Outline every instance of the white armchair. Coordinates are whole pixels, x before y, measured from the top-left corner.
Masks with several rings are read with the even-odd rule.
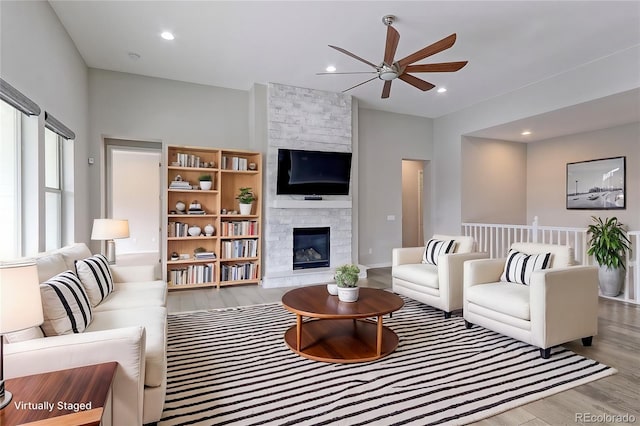
[[[566,246],[529,243],[515,243],[511,248],[519,252],[531,255],[551,253],[549,268],[531,272],[528,285],[511,282],[500,281],[505,265],[505,259],[474,260],[464,264],[464,303],[463,314],[467,328],[475,324],[538,347],[542,358],[549,359],[551,347],[580,338],[584,346],[591,346],[592,337],[597,334],[598,304],[598,277],[597,268],[593,266],[574,266],[573,248]]]
[[[463,289],[463,265],[466,260],[485,258],[489,256],[485,253],[474,252],[475,242],[473,237],[441,235],[435,234],[432,239],[444,241],[454,240],[456,244],[453,253],[438,255],[436,264],[423,263],[424,247],[393,248],[392,253],[392,291],[437,308],[444,311],[445,318],[449,318],[452,311],[461,309],[463,305],[462,299]]]

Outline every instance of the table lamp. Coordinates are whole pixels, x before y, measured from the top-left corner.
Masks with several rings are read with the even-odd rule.
[[[114,239],[125,238],[129,238],[129,227],[128,220],[106,219],[94,219],[91,238],[93,240],[106,240],[106,251],[105,256],[110,264],[114,264],[116,260],[116,252]]]
[[[26,262],[0,262],[0,409],[8,405],[12,397],[11,393],[5,390],[4,385],[3,362],[3,334],[18,331],[32,327],[38,326],[43,323],[43,314],[39,282],[36,264],[32,261]]]

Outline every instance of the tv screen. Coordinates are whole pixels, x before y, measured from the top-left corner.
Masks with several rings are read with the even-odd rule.
[[[278,149],[277,194],[304,195],[349,195],[349,188],[352,154],[347,152],[336,152]]]

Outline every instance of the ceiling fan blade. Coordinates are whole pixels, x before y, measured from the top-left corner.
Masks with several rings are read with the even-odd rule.
[[[330,75],[335,74],[335,75],[354,74],[377,74],[377,72],[375,71],[370,71],[368,72],[326,72],[316,73],[316,75]]]
[[[460,61],[458,62],[437,63],[427,64],[409,65],[403,70],[406,72],[454,72],[459,70],[465,66],[469,62],[465,61]]]
[[[455,33],[422,49],[398,61],[398,64],[400,68],[410,64],[414,63],[427,57],[435,54],[445,50],[451,47],[455,43],[456,39],[456,35]]]
[[[370,62],[346,50],[336,46],[330,45],[328,46],[330,47],[353,58],[371,66],[377,69],[377,66]]]
[[[351,87],[342,91],[343,93],[355,88],[359,86],[369,82],[373,80],[378,78],[377,76],[370,79],[358,84]]]
[[[381,98],[388,98],[390,94],[391,85],[392,81],[390,80],[386,81],[385,81],[382,92],[382,94]]]
[[[409,74],[403,73],[398,78],[415,87],[423,91],[427,91],[436,87],[432,84]]]
[[[384,59],[384,63],[390,66],[395,62],[393,61],[399,41],[400,37],[399,33],[390,25],[387,25],[387,34],[385,50]]]

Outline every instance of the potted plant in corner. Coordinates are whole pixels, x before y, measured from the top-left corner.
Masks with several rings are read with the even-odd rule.
[[[250,215],[251,213],[252,204],[256,199],[251,187],[241,187],[239,190],[239,195],[235,198],[239,200],[240,215]]]
[[[340,301],[347,302],[354,302],[358,300],[359,288],[357,287],[358,277],[360,270],[355,264],[345,264],[337,268],[335,274],[335,280],[338,287],[338,296]]]
[[[599,274],[600,289],[603,296],[615,297],[620,293],[624,277],[624,272],[625,266],[624,261],[626,253],[629,248],[630,241],[625,232],[624,225],[615,217],[604,220],[591,216],[595,223],[590,225],[587,231],[591,236],[587,253],[594,256],[599,266]]]
[[[208,174],[204,174],[199,177],[199,184],[201,189],[204,190],[210,190],[212,187],[212,176]]]

